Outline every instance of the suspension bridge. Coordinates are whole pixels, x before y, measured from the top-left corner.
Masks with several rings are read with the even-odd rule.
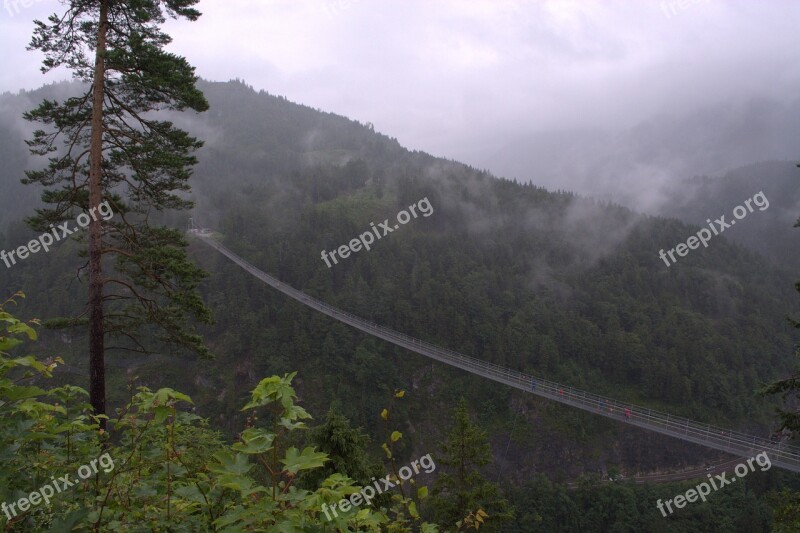
[[[190,226],[189,233],[198,237],[200,241],[217,250],[252,275],[291,298],[313,309],[363,332],[424,356],[482,377],[567,405],[621,422],[741,457],[751,457],[762,452],[767,452],[772,464],[790,471],[800,472],[800,447],[758,436],[730,430],[613,399],[486,362],[451,350],[445,349],[377,324],[327,304],[300,291],[263,272],[214,239],[211,231]]]

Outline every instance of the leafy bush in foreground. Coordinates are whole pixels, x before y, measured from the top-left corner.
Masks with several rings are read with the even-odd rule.
[[[38,361],[34,355],[11,356],[22,348],[25,339],[36,340],[35,322],[23,323],[4,309],[25,296],[19,293],[0,306],[0,458],[4,464],[0,474],[0,500],[6,503],[0,521],[7,531],[267,531],[413,531],[438,531],[437,527],[419,520],[412,501],[396,494],[388,508],[374,509],[366,507],[349,511],[328,522],[321,510],[322,503],[332,504],[360,490],[351,479],[337,472],[327,477],[316,490],[301,489],[294,483],[299,474],[322,468],[329,457],[310,446],[301,450],[291,445],[293,435],[312,417],[295,403],[296,395],[291,385],[294,374],[264,378],[251,393],[251,401],[242,409],[250,413],[248,426],[234,445],[227,445],[205,420],[189,411],[191,398],[167,387],[154,392],[142,386],[108,424],[109,432],[101,430],[97,417],[92,416],[85,389],[69,385],[48,390],[41,385],[62,360]],[[66,475],[78,482],[43,502],[20,510],[20,499]],[[89,464],[107,453],[114,462],[84,477]]]

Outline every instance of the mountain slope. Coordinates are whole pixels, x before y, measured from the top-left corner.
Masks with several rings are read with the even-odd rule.
[[[696,418],[766,433],[772,407],[752,391],[790,368],[793,337],[783,318],[794,306],[784,274],[760,256],[721,237],[707,249],[696,250],[668,269],[658,257],[658,250],[683,241],[698,229],[673,219],[646,217],[624,208],[497,178],[464,165],[408,150],[367,126],[233,83],[202,83],[213,109],[208,114],[174,118],[206,140],[194,180],[195,220],[222,232],[229,246],[260,268],[325,301],[398,330],[490,361]],[[201,412],[213,415],[220,427],[233,429],[243,394],[264,375],[300,370],[298,390],[317,414],[335,402],[357,424],[377,432],[376,409],[396,387],[412,391],[401,415],[408,427],[409,447],[427,453],[437,440],[442,420],[460,395],[467,397],[491,432],[497,452],[506,448],[513,419],[524,417],[510,456],[521,477],[534,468],[576,473],[613,461],[644,469],[695,459],[696,450],[654,438],[532,399],[395,349],[314,314],[259,285],[223,260],[197,247],[195,257],[211,274],[202,290],[218,321],[205,332],[218,360],[197,365],[191,358],[141,363],[111,356],[129,370],[111,375],[116,401],[125,396],[126,380],[168,385],[193,394]],[[74,274],[81,264],[66,245],[0,273],[0,286],[8,291],[23,287],[29,294],[28,309],[43,317],[79,311],[84,287]],[[431,203],[433,215],[414,219],[373,244],[328,269],[320,252],[333,250],[424,198]],[[70,361],[79,367],[84,342],[79,335],[47,337],[48,348],[69,352]],[[0,249],[29,241],[30,234],[18,224],[10,224]],[[13,182],[22,170],[9,165],[0,171],[0,184]],[[164,216],[169,223],[185,225],[187,214]]]
[[[700,177],[684,180],[670,188],[670,198],[661,211],[662,215],[675,217],[694,224],[705,225],[707,219],[726,215],[728,220],[732,219],[731,211],[761,191],[768,202],[767,207],[757,209],[745,218],[736,226],[725,230],[726,237],[762,254],[775,263],[789,268],[794,275],[800,265],[800,230],[792,228],[800,213],[800,171],[795,162],[775,161],[756,163],[735,169],[718,178]]]

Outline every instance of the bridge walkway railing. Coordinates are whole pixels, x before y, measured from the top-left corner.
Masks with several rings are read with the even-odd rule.
[[[800,473],[800,447],[757,436],[715,426],[628,403],[523,373],[440,347],[368,321],[362,318],[327,304],[298,290],[263,272],[208,235],[198,234],[201,240],[219,251],[252,275],[297,301],[364,332],[427,357],[481,376],[554,401],[622,422],[743,457],[751,457],[763,451],[767,452],[773,465]]]

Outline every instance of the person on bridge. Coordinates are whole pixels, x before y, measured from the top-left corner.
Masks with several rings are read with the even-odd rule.
[[[537,383],[535,377],[531,382],[531,390],[534,391],[536,390]]]
[[[630,409],[626,407],[625,410],[625,415],[626,419],[630,419],[631,414]]]

